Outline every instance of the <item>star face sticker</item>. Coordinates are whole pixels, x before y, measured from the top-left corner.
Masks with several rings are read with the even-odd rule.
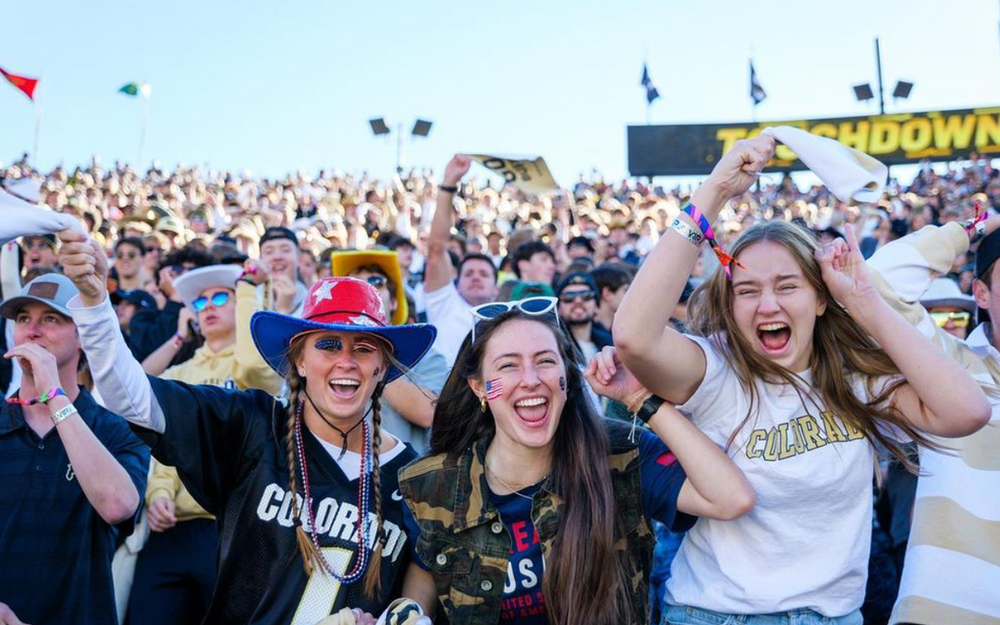
[[[324,282],[318,287],[314,293],[314,304],[315,304],[323,300],[332,299],[332,295],[331,293],[336,284],[333,282]]]

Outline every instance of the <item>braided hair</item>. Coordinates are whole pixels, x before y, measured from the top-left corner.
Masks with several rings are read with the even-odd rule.
[[[377,521],[376,530],[376,537],[368,567],[364,577],[364,594],[370,597],[378,596],[381,586],[381,562],[384,540],[379,451],[382,442],[381,425],[381,399],[385,386],[384,381],[378,383],[372,394],[371,401],[372,427],[372,493]]]
[[[295,439],[296,421],[301,413],[303,400],[301,396],[304,386],[304,379],[295,372],[294,365],[288,368],[289,373],[286,377],[286,382],[289,388],[289,395],[288,416],[286,424],[286,434],[287,460],[289,479],[289,490],[292,496],[291,503],[297,544],[304,563],[304,567],[307,575],[311,575],[315,566],[319,566],[323,570],[327,569],[326,562],[303,527],[299,501],[303,500],[298,493],[298,474],[296,460],[296,453],[297,447]]]
[[[305,345],[305,341],[292,341],[289,347],[286,380],[289,390],[288,418],[286,424],[286,441],[289,478],[289,489],[292,495],[292,511],[296,530],[296,540],[307,575],[311,575],[316,566],[329,573],[329,568],[324,557],[306,531],[302,521],[301,501],[310,506],[299,494],[297,455],[297,444],[295,439],[296,421],[301,417],[304,404],[305,378],[297,373],[296,362]],[[371,467],[373,506],[377,521],[376,536],[364,578],[364,593],[368,596],[377,596],[381,588],[381,561],[384,538],[379,453],[382,441],[381,424],[381,401],[386,382],[381,381],[376,386],[370,399],[372,419],[372,463]],[[383,353],[387,364],[394,361],[389,350],[383,347]],[[358,522],[367,523],[368,511],[359,511],[361,518]],[[368,544],[359,544],[359,549],[368,549]]]

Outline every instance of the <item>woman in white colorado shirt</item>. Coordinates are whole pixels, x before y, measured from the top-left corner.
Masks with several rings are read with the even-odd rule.
[[[701,623],[798,624],[860,624],[870,538],[874,442],[898,449],[898,437],[927,442],[922,432],[956,437],[978,429],[989,419],[990,405],[972,378],[881,300],[870,284],[853,234],[821,251],[809,233],[787,222],[762,223],[746,231],[732,247],[731,277],[718,270],[693,294],[688,325],[695,337],[680,334],[667,322],[700,251],[701,237],[727,200],[746,191],[774,152],[773,138],[737,142],[691,199],[697,209],[679,216],[645,263],[617,313],[614,330],[616,344],[630,370],[652,391],[679,406],[708,436],[727,449],[758,495],[756,509],[732,523],[701,519],[687,535],[674,562],[666,598],[665,620],[674,625]]]

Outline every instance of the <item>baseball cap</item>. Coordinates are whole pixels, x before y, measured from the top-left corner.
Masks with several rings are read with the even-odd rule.
[[[259,244],[262,245],[268,241],[282,239],[286,239],[292,241],[296,246],[300,245],[298,239],[294,232],[288,228],[281,226],[273,226],[266,229],[264,233],[259,240]]]
[[[993,264],[1000,256],[1000,230],[992,233],[981,241],[976,252],[975,269],[976,278],[982,279],[984,274],[988,271]]]
[[[511,292],[510,301],[516,301],[530,297],[553,297],[555,294],[550,285],[539,282],[525,281],[527,282],[521,282],[514,286]]]
[[[61,274],[52,273],[40,276],[31,281],[23,287],[18,296],[8,299],[0,305],[0,316],[13,320],[18,311],[25,305],[32,302],[39,302],[45,304],[66,317],[72,316],[67,307],[68,302],[80,292],[69,278]]]
[[[152,295],[145,291],[140,289],[132,289],[130,290],[117,290],[110,295],[111,303],[116,305],[124,301],[132,304],[141,309],[153,310],[157,308],[157,304],[155,299]]]
[[[585,285],[592,289],[595,293],[599,292],[596,282],[589,273],[581,272],[573,272],[566,275],[559,283],[556,289],[556,295],[561,294],[564,289],[570,286],[577,285]]]
[[[45,241],[48,246],[55,250],[57,247],[57,238],[55,234],[36,234],[34,235],[28,235],[24,236],[22,240],[25,241],[32,239],[41,239]]]

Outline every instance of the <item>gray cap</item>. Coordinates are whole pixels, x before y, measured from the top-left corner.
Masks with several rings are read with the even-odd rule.
[[[52,273],[39,276],[24,286],[18,296],[5,300],[0,307],[0,316],[13,320],[19,309],[26,304],[33,302],[39,302],[68,317],[72,316],[67,307],[68,301],[79,293],[78,289],[68,277],[57,273]]]

